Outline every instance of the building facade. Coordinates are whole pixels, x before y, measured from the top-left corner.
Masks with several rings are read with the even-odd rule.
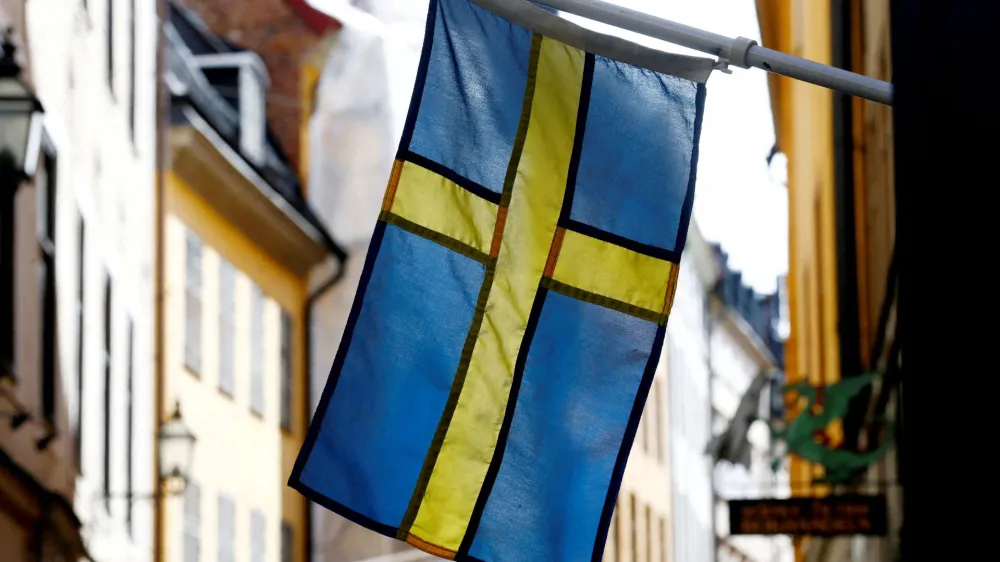
[[[41,132],[42,150],[33,188],[18,191],[17,228],[27,266],[19,271],[17,311],[27,323],[17,334],[18,346],[26,351],[16,364],[19,371],[38,365],[38,376],[47,383],[25,398],[32,407],[31,423],[45,428],[34,439],[48,473],[64,470],[60,487],[78,516],[83,545],[94,559],[150,560],[152,514],[150,498],[154,479],[152,440],[146,437],[154,433],[152,369],[152,313],[153,207],[155,152],[155,3],[150,0],[59,0],[7,2],[15,11],[13,24],[30,60],[30,81],[45,110]]]
[[[41,151],[19,163],[12,152],[0,149],[0,300],[0,394],[0,546],[5,560],[24,562],[44,560],[70,561],[86,554],[81,534],[82,524],[73,505],[79,468],[70,411],[70,400],[63,385],[64,373],[56,333],[59,328],[55,298],[55,264],[42,253],[42,243],[49,243],[55,230],[54,205],[58,193],[57,154],[49,139],[44,139]],[[0,29],[13,31],[0,35],[0,73],[5,83],[20,66],[19,80],[30,89],[34,89],[34,58],[26,45],[24,2],[4,1],[0,3]],[[34,168],[33,178],[22,180],[24,168]],[[0,132],[6,142],[9,138],[6,130]],[[10,126],[5,118],[0,127]]]
[[[875,371],[885,373],[881,381],[862,392],[846,419],[828,432],[833,443],[852,450],[867,451],[886,441],[899,426],[879,420],[898,418],[899,348],[894,344],[896,287],[894,267],[895,217],[892,122],[892,108],[772,75],[770,86],[779,150],[787,155],[790,234],[789,288],[791,332],[786,351],[788,381],[807,380],[814,384],[829,384],[853,374]],[[887,0],[829,0],[815,3],[798,0],[757,0],[764,45],[883,80],[891,81],[890,10]],[[886,537],[846,537],[800,540],[797,545],[798,559],[873,561],[894,559],[898,551],[901,522],[900,487],[894,450],[860,474],[846,487],[812,486],[813,479],[824,474],[823,467],[792,457],[791,476],[797,496],[851,491],[887,495],[890,529]]]
[[[711,415],[707,304],[707,297],[718,274],[718,266],[709,246],[692,221],[685,250],[673,309],[668,327],[668,335],[661,361],[666,361],[670,399],[668,408],[670,423],[669,431],[672,499],[674,509],[672,547],[675,561],[710,562],[714,559],[714,533],[712,515],[712,465],[704,450],[711,436],[710,427]]]
[[[779,292],[762,296],[741,282],[741,275],[729,267],[727,254],[716,245],[714,250],[719,268],[719,278],[709,302],[709,329],[710,389],[713,433],[719,434],[733,421],[743,397],[757,376],[765,375],[770,380],[761,393],[756,413],[765,420],[783,417],[783,396],[775,390],[783,381],[783,345],[777,330],[780,319]],[[786,498],[791,495],[788,466],[781,449],[763,424],[751,425],[747,437],[750,453],[749,466],[735,465],[725,461],[715,464],[713,478],[715,525],[719,562],[790,562],[795,559],[791,538],[784,536],[730,536],[728,501],[741,499]]]
[[[182,497],[164,503],[161,560],[165,562],[196,562],[210,559],[270,562],[305,562],[309,553],[308,501],[285,485],[307,428],[306,335],[311,275],[322,270],[338,271],[343,254],[302,197],[299,181],[265,117],[269,74],[259,54],[216,36],[194,11],[171,1],[167,26],[169,107],[168,165],[163,216],[163,387],[160,409],[167,413],[178,407],[198,440],[190,477]]]

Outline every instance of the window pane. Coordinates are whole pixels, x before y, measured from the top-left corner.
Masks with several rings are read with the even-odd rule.
[[[251,515],[251,562],[264,562],[266,551],[266,527],[264,513],[257,509],[254,509]]]
[[[198,486],[194,481],[189,482],[185,491],[184,514],[184,562],[199,562],[200,552],[200,490]]]
[[[103,439],[103,488],[105,496],[105,506],[110,514],[111,474],[111,432],[112,392],[111,388],[112,384],[112,284],[109,276],[105,272],[104,346],[104,395],[103,414],[104,418]]]
[[[84,382],[84,325],[85,313],[84,304],[86,260],[85,247],[86,234],[85,223],[82,216],[78,216],[78,243],[77,298],[76,304],[77,318],[77,355],[76,374],[77,380],[76,397],[76,415],[74,432],[75,444],[75,458],[77,470],[82,473],[82,448],[83,442],[82,438]]]
[[[235,269],[228,261],[222,260],[220,267],[220,293],[219,344],[219,390],[233,397],[235,380],[234,369],[234,358],[235,348],[234,344],[235,274]]]
[[[134,491],[134,468],[133,463],[134,449],[134,436],[133,432],[134,418],[134,406],[133,402],[134,384],[133,358],[134,354],[134,331],[133,322],[130,317],[127,321],[128,344],[126,394],[127,405],[126,422],[126,495],[131,498]],[[133,524],[133,501],[126,501],[126,523],[128,532],[131,537],[134,531]]]
[[[219,496],[218,515],[219,532],[218,541],[218,558],[219,562],[235,562],[235,556],[234,552],[235,544],[235,505],[233,500],[224,494]]]
[[[197,374],[200,373],[201,363],[201,320],[202,316],[201,303],[202,273],[202,244],[195,234],[189,231],[187,235],[186,274],[185,329],[185,363],[188,369]]]
[[[292,367],[292,349],[293,325],[291,317],[283,310],[281,322],[281,428],[291,431],[292,425]]]
[[[292,562],[294,549],[294,534],[293,529],[289,523],[283,521],[282,525],[281,536],[281,562]]]
[[[255,285],[252,292],[251,344],[252,348],[251,379],[251,409],[255,414],[264,415],[264,339],[263,335],[264,325],[264,298],[259,287]]]

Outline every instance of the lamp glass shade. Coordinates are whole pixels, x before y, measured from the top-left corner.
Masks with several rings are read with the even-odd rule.
[[[186,482],[189,476],[196,438],[187,427],[180,416],[176,414],[161,426],[159,432],[159,471],[161,480],[177,478]]]
[[[32,120],[38,106],[38,102],[35,98],[16,77],[0,77],[0,155],[6,154],[17,172],[23,172],[25,168],[25,161],[29,148]]]

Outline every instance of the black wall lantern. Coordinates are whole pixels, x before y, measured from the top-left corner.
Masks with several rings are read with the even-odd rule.
[[[0,156],[3,176],[14,174],[19,180],[28,177],[34,168],[32,164],[33,156],[37,155],[41,139],[38,121],[43,111],[41,103],[21,80],[21,69],[16,60],[16,48],[12,40],[12,29],[8,28],[0,39]],[[4,183],[8,183],[6,176]]]
[[[41,123],[42,107],[39,101],[21,80],[21,69],[16,60],[16,49],[12,40],[12,28],[7,28],[0,36],[0,379],[13,376],[14,351],[14,276],[13,263],[14,242],[15,194],[21,182],[33,175],[41,142]]]

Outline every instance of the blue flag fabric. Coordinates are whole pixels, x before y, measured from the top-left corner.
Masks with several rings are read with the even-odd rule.
[[[362,525],[446,559],[492,562],[600,560],[619,486],[662,345],[691,214],[705,86],[713,61],[655,51],[584,29],[522,0],[431,0],[422,57],[408,118],[350,317],[323,396],[289,483],[314,501]]]

